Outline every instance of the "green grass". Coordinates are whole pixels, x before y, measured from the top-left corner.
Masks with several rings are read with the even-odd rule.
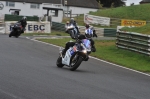
[[[149,60],[150,62],[150,57],[136,53],[131,52],[126,50],[118,49],[115,45],[115,41],[96,40],[95,41],[95,45],[97,50],[96,52],[91,54],[91,56],[97,57],[97,58],[105,60],[120,65],[133,69],[144,72],[150,72],[150,67]],[[67,38],[64,39],[38,39],[38,40],[53,44],[64,47],[66,42],[73,39]]]
[[[40,35],[45,36],[43,35],[50,36],[68,36],[70,35],[62,31],[54,31],[53,29],[51,33],[25,33],[21,35],[26,36],[38,36]]]
[[[94,15],[107,17],[114,18],[129,19],[145,20],[150,20],[150,14],[148,9],[150,9],[150,4],[141,4],[143,5],[138,5],[123,7],[121,7],[106,9],[103,10],[101,9],[96,12],[91,12],[90,14]]]
[[[98,16],[107,17],[113,18],[124,19],[139,20],[141,20],[150,21],[150,14],[148,9],[150,9],[150,4],[140,4],[142,5],[138,5],[123,7],[112,8],[106,9],[100,9],[96,12],[90,12],[89,14]],[[146,34],[150,34],[150,30],[149,26],[150,28],[150,24],[145,25],[147,26],[141,27],[143,28],[138,27],[131,29],[127,28],[124,30],[129,31],[136,32]],[[111,23],[116,25],[112,25],[108,27],[106,26],[94,25],[92,26],[103,28],[115,28],[119,25],[121,25],[120,21],[121,22],[122,21],[115,19],[111,19]],[[75,18],[75,19],[78,23],[80,25],[84,25],[84,15],[82,15]],[[65,22],[68,20],[70,19],[68,18],[67,20],[67,18],[62,21]],[[148,23],[150,23],[149,21]]]
[[[150,4],[140,4],[142,5],[138,5],[123,7],[113,8],[101,10],[101,9],[96,12],[92,12],[89,14],[93,15],[107,17],[113,18],[124,19],[138,20],[142,20],[149,21],[150,19],[150,14],[148,9],[150,9]],[[147,25],[146,25],[142,27],[126,28],[128,27],[121,29],[124,31],[135,32],[144,34],[148,34],[149,36],[150,32],[149,33],[150,29],[150,24],[148,21]]]
[[[84,20],[84,15],[82,13],[81,15],[74,18],[76,21],[78,25],[84,26],[85,25]],[[65,22],[70,21],[70,18],[63,18],[62,24],[63,23],[67,23]]]

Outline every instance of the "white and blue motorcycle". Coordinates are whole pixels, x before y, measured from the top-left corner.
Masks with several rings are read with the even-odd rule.
[[[73,24],[70,24],[67,28],[68,32],[70,35],[72,39],[76,39],[78,36],[79,35],[76,28]]]
[[[88,61],[86,60],[91,52],[91,44],[90,40],[86,39],[82,39],[80,43],[76,43],[73,47],[71,47],[67,50],[65,55],[62,55],[62,53],[63,49],[61,47],[60,52],[60,54],[57,60],[56,65],[61,68],[64,66],[68,66],[71,71],[75,71],[80,65],[82,62],[83,61]]]

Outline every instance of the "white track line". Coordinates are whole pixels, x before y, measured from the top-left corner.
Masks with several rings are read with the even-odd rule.
[[[17,96],[16,96],[13,94],[6,92],[1,89],[0,88],[0,92],[1,92],[13,98],[18,99],[24,99],[22,98],[21,98]]]
[[[123,66],[112,63],[99,59],[91,56],[89,57],[97,60],[100,61],[101,61],[105,63],[107,63],[115,66],[118,67],[126,69],[132,71],[145,75],[150,77],[150,74],[145,73],[135,70],[125,67],[123,67]],[[31,39],[27,37],[26,38],[31,40],[34,41],[42,43],[56,47],[61,47],[53,44],[52,44],[40,41],[33,39]]]

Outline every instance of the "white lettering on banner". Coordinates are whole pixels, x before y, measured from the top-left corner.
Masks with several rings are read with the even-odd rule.
[[[37,22],[33,22],[29,21],[31,22],[27,22],[27,24],[26,28],[25,33],[50,33],[51,31],[50,22],[42,22],[44,23]],[[6,33],[10,33],[12,26],[17,22],[5,22],[6,24],[5,29],[6,27]]]
[[[86,23],[99,25],[98,24],[105,26],[110,26],[110,18],[105,17],[101,17],[92,15],[85,14],[84,17],[84,22]]]

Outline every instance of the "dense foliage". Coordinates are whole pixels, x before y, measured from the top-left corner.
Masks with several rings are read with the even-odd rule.
[[[111,6],[116,7],[123,6],[125,3],[121,0],[95,0],[98,2],[104,6],[102,7],[113,7]]]

